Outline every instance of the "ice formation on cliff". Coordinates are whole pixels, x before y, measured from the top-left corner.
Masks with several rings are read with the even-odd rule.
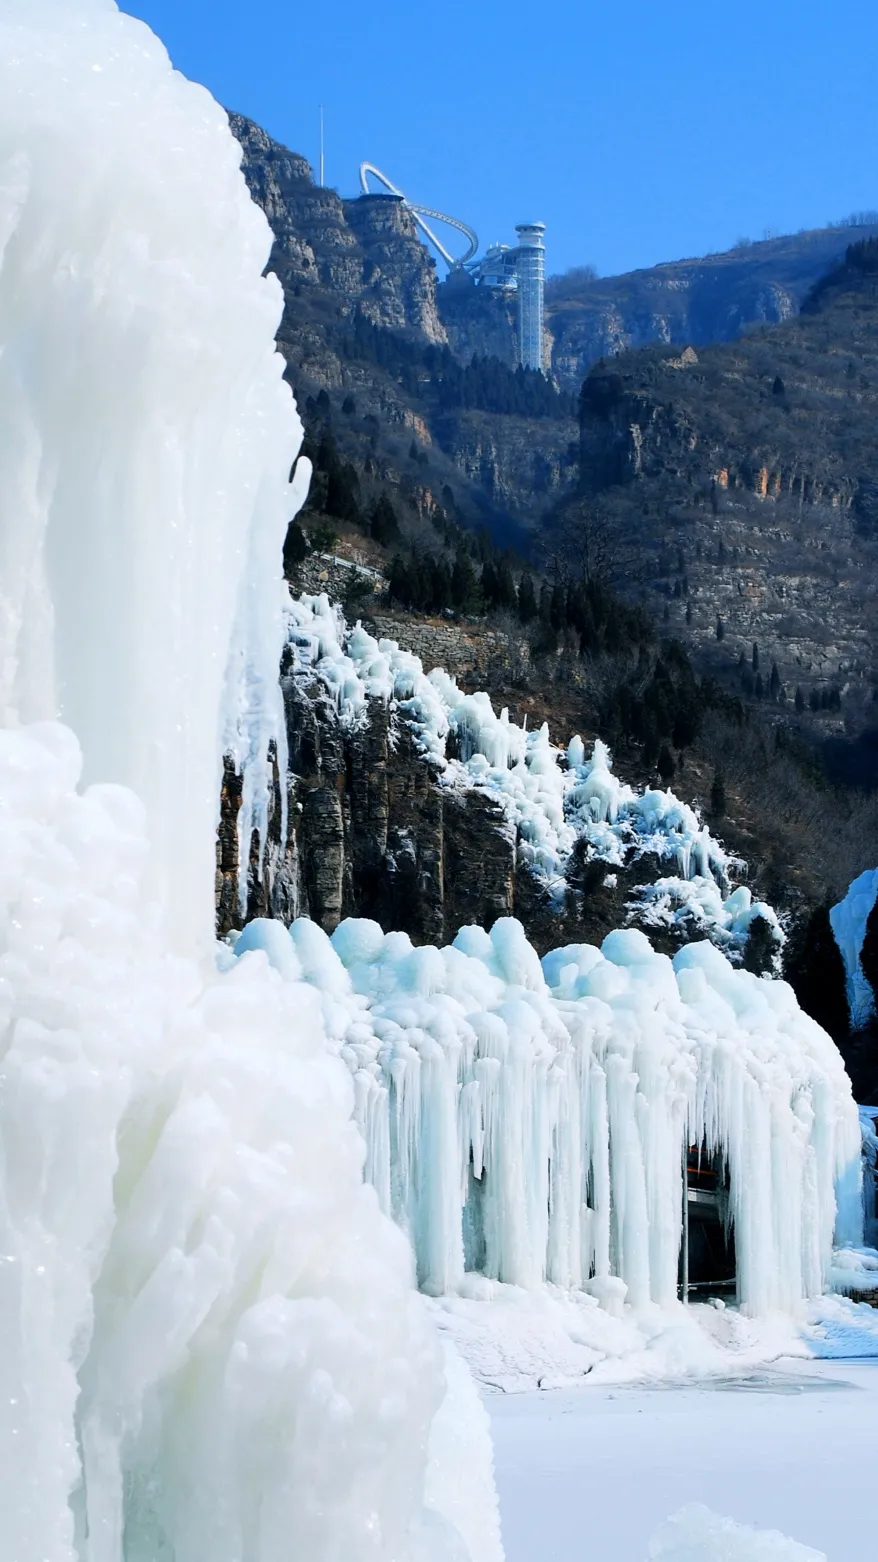
[[[261,955],[217,969],[212,933],[216,819],[222,747],[233,747],[248,775],[248,809],[262,805],[268,739],[283,740],[276,680],[282,633],[281,539],[298,497],[287,484],[302,433],[274,346],[282,295],[264,271],[272,235],[248,197],[223,110],[174,71],[151,32],[107,0],[0,0],[0,1053],[0,1562],[107,1562],[172,1555],[178,1562],[287,1562],[291,1546],[308,1561],[497,1562],[500,1552],[486,1436],[458,1388],[445,1398],[441,1351],[414,1290],[410,1249],[362,1177],[363,1143],[353,1118],[355,1083],[327,1043],[315,988],[281,979]],[[459,1488],[477,1496],[464,1541],[449,1515]]]
[[[413,947],[407,936],[365,920],[345,920],[330,938],[305,918],[287,932],[275,922],[251,922],[234,946],[239,957],[262,949],[286,980],[307,979],[320,993],[327,1032],[353,1074],[358,1116],[367,1145],[366,1170],[382,1204],[412,1237],[421,1286],[435,1295],[459,1290],[472,1270],[529,1289],[544,1282],[587,1287],[611,1304],[675,1303],[682,1220],[682,1148],[703,1141],[728,1159],[740,1302],[751,1314],[788,1309],[825,1288],[834,1244],[862,1241],[859,1119],[840,1057],[829,1037],[800,1010],[788,985],[737,970],[707,941],[685,947],[671,963],[637,930],[611,932],[600,950],[582,944],[555,950],[540,962],[517,921],[501,918],[490,931],[465,927],[449,948]]]
[[[306,686],[320,685],[336,706],[341,723],[354,729],[367,720],[369,700],[380,700],[410,725],[424,758],[432,763],[442,784],[476,789],[492,797],[517,833],[519,856],[557,900],[566,894],[565,865],[576,842],[584,839],[587,855],[617,866],[650,852],[677,870],[634,898],[641,921],[654,926],[694,925],[733,957],[740,954],[754,917],[764,918],[779,949],[785,938],[772,907],[753,900],[745,885],[731,893],[730,872],[741,865],[729,856],[692,809],[670,791],[654,789],[639,793],[616,778],[607,746],[598,738],[588,759],[581,737],[573,737],[564,751],[552,745],[546,724],[531,732],[511,721],[505,708],[498,717],[486,692],[466,695],[441,667],[425,674],[420,659],[388,638],[377,641],[359,623],[349,631],[340,610],[323,595],[303,595],[290,601],[287,612],[288,641],[294,652],[293,674]]]
[[[854,1029],[865,1026],[875,1014],[875,995],[863,972],[860,959],[868,920],[878,894],[878,868],[861,873],[850,885],[844,899],[830,909],[831,926],[845,965],[847,997],[851,1024]]]

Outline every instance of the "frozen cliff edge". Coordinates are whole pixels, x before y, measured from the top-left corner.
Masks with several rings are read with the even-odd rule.
[[[404,726],[440,788],[461,797],[476,795],[493,806],[515,844],[515,855],[558,911],[572,898],[569,873],[576,852],[578,866],[594,862],[612,870],[650,856],[669,869],[655,883],[636,887],[628,904],[629,919],[649,928],[674,929],[684,936],[707,936],[734,961],[741,960],[753,923],[761,918],[777,958],[785,937],[773,908],[754,899],[746,884],[733,889],[733,875],[745,866],[726,852],[693,808],[665,789],[636,790],[617,779],[607,745],[597,738],[589,756],[577,735],[563,749],[552,744],[546,724],[532,731],[511,721],[505,708],[498,715],[487,692],[465,693],[441,667],[426,673],[419,658],[388,639],[377,640],[359,623],[350,629],[328,597],[305,594],[288,602],[285,674],[304,694],[320,691],[346,733],[366,732],[376,704],[389,712],[392,729]]]

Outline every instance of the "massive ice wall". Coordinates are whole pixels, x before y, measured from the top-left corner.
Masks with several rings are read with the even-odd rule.
[[[208,933],[214,864],[205,822],[215,812],[224,739],[243,758],[262,759],[277,723],[277,669],[281,629],[281,548],[293,504],[288,483],[302,434],[273,344],[283,302],[277,278],[261,276],[272,242],[266,219],[248,198],[224,113],[208,94],[171,70],[163,47],[145,26],[119,13],[109,0],[2,0],[0,67],[0,468],[0,718],[7,723],[60,716],[78,732],[87,778],[125,782],[143,798],[156,851],[151,869],[175,935],[189,947]]]
[[[262,948],[287,980],[308,979],[322,994],[325,1023],[354,1077],[358,1116],[367,1144],[366,1169],[382,1203],[412,1237],[421,1285],[431,1293],[455,1292],[471,1270],[530,1289],[548,1280],[563,1286],[591,1285],[598,1295],[625,1295],[634,1306],[675,1303],[682,1224],[683,1145],[703,1144],[728,1162],[740,1301],[751,1314],[792,1309],[826,1285],[833,1243],[862,1241],[859,1120],[839,1053],[828,1036],[800,1009],[788,984],[737,970],[707,941],[687,946],[671,963],[637,929],[611,932],[600,950],[583,944],[561,948],[539,960],[516,921],[501,918],[490,931],[465,927],[448,948],[413,947],[406,935],[360,919],[343,922],[329,940],[313,922],[252,922],[234,945],[238,954]]]
[[[270,237],[237,172],[238,152],[218,105],[173,72],[157,39],[108,0],[0,0],[0,1335],[0,1562],[108,1562],[164,1556],[187,1562],[361,1559],[365,1562],[497,1562],[500,1551],[487,1442],[477,1422],[462,1437],[443,1389],[442,1357],[413,1288],[410,1249],[364,1182],[351,1076],[330,1050],[313,988],[283,982],[259,955],[220,974],[212,959],[214,843],[222,746],[233,741],[256,781],[276,718],[281,538],[293,504],[287,483],[301,430],[272,345],[281,294],[262,274]],[[480,1496],[456,1524],[456,1491]]]

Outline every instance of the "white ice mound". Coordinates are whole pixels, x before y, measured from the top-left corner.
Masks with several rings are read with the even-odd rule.
[[[747,889],[731,893],[730,872],[743,866],[727,854],[693,809],[669,791],[654,789],[639,793],[616,778],[608,745],[598,738],[588,759],[581,737],[573,737],[564,751],[551,743],[547,725],[531,731],[512,722],[506,709],[497,714],[487,692],[465,693],[441,667],[426,673],[419,658],[388,639],[375,640],[359,623],[349,631],[340,609],[324,595],[303,595],[289,601],[288,643],[292,651],[292,675],[305,690],[319,691],[335,708],[342,725],[356,729],[367,720],[370,699],[380,701],[411,729],[415,742],[443,785],[477,790],[491,798],[516,834],[519,858],[560,904],[566,893],[565,867],[577,842],[586,855],[617,866],[649,852],[670,863],[676,875],[662,879],[656,892],[637,896],[634,910],[653,926],[695,925],[734,958],[739,958],[754,916],[764,916],[779,949],[785,936],[771,907],[751,900]]]
[[[111,0],[0,0],[0,721],[7,724],[60,716],[78,733],[88,779],[130,784],[145,804],[155,851],[149,867],[178,939],[209,944],[214,866],[212,840],[201,824],[215,814],[224,748],[233,750],[246,771],[243,829],[263,803],[268,740],[285,734],[276,678],[283,632],[281,551],[287,522],[303,493],[290,494],[289,477],[302,432],[273,342],[283,301],[277,278],[261,276],[273,242],[266,219],[249,198],[225,114],[206,92],[171,70],[163,46],[143,24],[119,13]]]
[[[878,894],[878,868],[861,873],[850,885],[844,899],[830,909],[830,923],[845,965],[847,998],[851,1024],[854,1029],[865,1026],[875,1014],[876,999],[871,987],[863,972],[860,959],[868,920]]]
[[[449,1562],[468,1553],[441,1495],[455,1489],[455,1468],[428,1472],[429,1455],[453,1457],[456,1442],[430,1430],[444,1391],[441,1355],[412,1284],[411,1251],[364,1182],[351,1079],[326,1037],[306,938],[278,976],[259,951],[213,968],[215,842],[222,749],[231,744],[246,770],[245,818],[259,811],[269,737],[284,741],[277,672],[282,634],[281,540],[296,499],[287,482],[302,432],[273,345],[282,299],[275,279],[262,279],[271,233],[248,198],[223,110],[176,73],[154,35],[107,0],[0,0],[0,794],[0,1562],[113,1562],[164,1557],[180,1562],[288,1562],[292,1548],[309,1562]],[[495,1562],[489,1444],[476,1426],[459,1476],[488,1503],[469,1525],[486,1543],[471,1562]],[[47,720],[62,711],[79,734]]]
[[[516,920],[500,919],[491,931],[465,927],[449,948],[413,947],[408,937],[363,920],[344,921],[329,940],[312,922],[294,922],[289,937],[321,995],[326,1026],[354,1078],[358,1116],[367,1144],[366,1170],[382,1204],[412,1237],[421,1286],[437,1295],[461,1289],[467,1270],[531,1289],[547,1281],[578,1287],[615,1275],[630,1303],[672,1305],[676,1298],[682,1215],[683,1143],[703,1143],[728,1161],[740,1300],[754,1314],[789,1309],[826,1288],[834,1243],[862,1242],[860,1125],[841,1058],[829,1037],[799,1008],[789,986],[734,969],[708,941],[688,946],[672,961],[654,952],[643,932],[628,929],[610,934],[600,950],[582,944],[555,950],[540,962]],[[275,952],[276,924],[252,923],[246,934],[283,972],[287,956]]]
[[[704,1505],[692,1504],[681,1509],[664,1523],[650,1542],[647,1562],[828,1562],[825,1555],[778,1532],[740,1524],[714,1513]]]
[[[362,1179],[363,1142],[351,1117],[354,1093],[349,1071],[328,1051],[316,987],[274,974],[262,953],[246,954],[220,976],[167,952],[142,894],[147,854],[141,807],[122,787],[94,786],[77,796],[78,745],[67,729],[51,725],[0,734],[0,1140],[3,1152],[0,1180],[0,1508],[0,1557],[65,1562],[74,1541],[80,1554],[121,1562],[123,1531],[126,1555],[172,1555],[180,1562],[208,1562],[249,1554],[260,1562],[286,1562],[291,1534],[308,1559],[422,1557],[420,1534],[450,1533],[449,1518],[422,1513],[430,1422],[443,1394],[437,1344],[412,1287],[410,1248]],[[487,1436],[476,1422],[455,1466],[455,1410],[435,1452],[453,1461],[430,1474],[438,1503],[465,1478],[486,1498],[470,1526],[488,1538],[495,1523]],[[478,1562],[497,1562],[487,1539]]]

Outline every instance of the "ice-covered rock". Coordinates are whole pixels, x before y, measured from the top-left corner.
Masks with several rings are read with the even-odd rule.
[[[651,1539],[648,1551],[648,1562],[827,1562],[825,1554],[791,1539],[778,1531],[760,1529],[720,1516],[701,1504],[690,1504],[671,1516]]]
[[[510,720],[508,710],[495,711],[487,692],[465,693],[441,667],[426,673],[419,659],[388,638],[377,641],[359,623],[351,630],[326,596],[304,595],[289,601],[288,642],[292,655],[292,675],[303,689],[319,689],[333,704],[344,727],[357,730],[367,723],[370,699],[382,702],[394,721],[405,721],[442,787],[477,793],[497,806],[515,836],[518,856],[560,909],[568,892],[567,870],[574,847],[588,860],[621,866],[649,854],[673,867],[674,877],[663,877],[654,891],[639,891],[630,907],[646,925],[698,929],[734,958],[740,958],[753,918],[763,916],[778,950],[785,938],[773,909],[763,903],[752,904],[747,887],[732,891],[731,875],[742,867],[711,834],[696,811],[669,791],[654,789],[639,792],[617,779],[608,746],[598,737],[588,757],[581,737],[574,736],[563,751],[552,743],[546,724],[532,731]]]

